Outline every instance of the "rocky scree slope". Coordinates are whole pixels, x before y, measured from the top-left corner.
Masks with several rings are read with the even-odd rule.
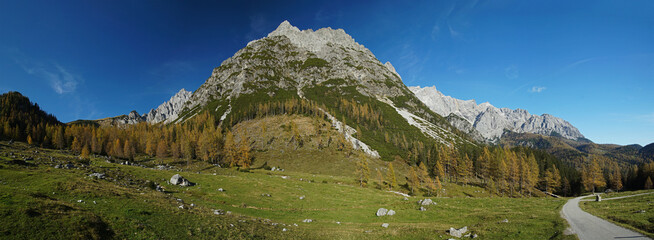
[[[447,118],[450,123],[462,131],[468,133],[477,140],[481,140],[489,142],[497,142],[502,136],[506,130],[519,133],[532,133],[549,136],[549,135],[560,136],[567,139],[575,140],[584,138],[577,128],[573,126],[568,122],[560,118],[547,114],[539,115],[532,115],[527,110],[519,109],[497,108],[487,102],[478,104],[473,100],[462,100],[447,96],[437,90],[434,86],[421,88],[421,87],[409,87],[409,89],[433,111]]]

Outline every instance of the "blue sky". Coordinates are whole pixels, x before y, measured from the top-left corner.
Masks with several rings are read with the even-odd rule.
[[[637,144],[646,145],[654,140],[654,1],[430,1],[403,3],[396,1],[304,1],[216,2],[194,1],[18,1],[0,0],[0,92],[19,91],[64,122],[80,119],[95,119],[125,114],[132,110],[144,113],[166,100],[180,89],[195,90],[210,76],[212,69],[251,41],[265,36],[285,19],[301,29],[326,27],[341,28],[371,50],[382,62],[391,61],[408,86],[435,86],[444,93],[460,99],[476,99],[478,103],[487,101],[498,107],[521,108],[536,114],[549,113],[571,122],[588,138],[598,143]]]

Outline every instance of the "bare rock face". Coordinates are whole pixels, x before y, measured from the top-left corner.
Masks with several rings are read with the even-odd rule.
[[[167,101],[158,106],[156,109],[151,109],[151,111],[143,116],[147,122],[153,124],[161,122],[168,123],[176,119],[183,108],[183,106],[188,100],[192,94],[192,92],[186,90],[182,88],[182,89]]]
[[[434,87],[408,87],[419,99],[433,111],[443,116],[447,116],[449,122],[460,130],[470,134],[474,138],[478,140],[480,134],[482,140],[489,142],[495,142],[499,140],[503,134],[505,130],[521,133],[532,133],[544,135],[559,135],[565,138],[575,140],[584,137],[579,130],[566,121],[548,114],[539,115],[532,115],[527,110],[519,109],[497,108],[486,102],[478,105],[474,100],[460,100],[443,94]]]

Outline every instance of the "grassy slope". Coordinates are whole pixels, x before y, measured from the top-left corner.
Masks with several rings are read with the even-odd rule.
[[[650,237],[654,238],[654,194],[650,194],[648,195],[638,196],[621,199],[610,200],[598,202],[591,201],[583,202],[580,206],[583,210],[600,217],[608,220],[617,224],[640,232]],[[604,198],[609,198],[648,192],[652,192],[652,190],[644,190],[642,191],[625,192],[606,194],[601,195]],[[646,211],[642,213],[638,211],[644,210]]]
[[[21,149],[25,144],[6,145],[2,142],[0,168],[0,234],[18,238],[96,238],[110,236],[117,238],[150,238],[175,239],[192,237],[199,238],[324,238],[367,239],[390,238],[402,239],[429,238],[444,239],[448,228],[465,226],[485,239],[540,239],[544,237],[565,238],[560,235],[565,225],[557,213],[565,200],[541,198],[510,199],[506,198],[433,198],[438,204],[421,213],[415,202],[421,198],[413,197],[407,202],[401,196],[372,188],[359,188],[350,177],[310,174],[287,171],[278,173],[259,169],[249,173],[199,163],[190,166],[193,171],[180,173],[198,185],[185,188],[167,185],[164,181],[179,171],[173,170],[161,170],[108,163],[102,159],[93,159],[88,166],[78,169],[64,170],[51,167],[49,156],[54,156],[56,162],[75,161],[65,152],[37,149],[41,153],[33,154],[34,148]],[[35,165],[25,166],[9,163],[7,152],[36,155]],[[375,217],[374,212],[381,207],[393,209],[398,213],[390,217]],[[160,183],[169,193],[160,193],[148,188],[146,180]],[[91,172],[105,172],[109,178],[100,180],[87,177]],[[232,215],[218,216],[212,214],[212,208],[233,211]],[[178,197],[187,208],[192,202],[196,207],[189,209],[179,209]],[[382,222],[391,223],[388,229],[380,227]],[[313,223],[302,223],[305,218],[314,219]],[[218,192],[217,188],[224,188],[226,192]],[[498,223],[506,218],[510,223]],[[172,165],[173,160],[162,160]],[[282,227],[290,230],[283,232]],[[144,159],[143,164],[150,164]]]

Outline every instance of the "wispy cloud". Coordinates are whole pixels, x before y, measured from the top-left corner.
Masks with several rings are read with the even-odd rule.
[[[73,73],[56,62],[44,63],[41,61],[34,60],[21,52],[18,48],[11,48],[6,50],[8,54],[13,57],[14,62],[20,66],[25,72],[46,81],[55,92],[59,94],[74,93],[78,85],[84,80],[78,75]]]
[[[71,93],[76,90],[77,86],[81,79],[80,77],[69,72],[68,70],[56,63],[49,66],[43,65],[26,66],[22,65],[23,68],[28,74],[36,76],[48,81],[51,87],[56,93],[61,94]]]
[[[533,86],[529,91],[529,92],[536,93],[540,93],[546,90],[548,88],[541,86]]]
[[[509,79],[515,79],[519,78],[519,70],[517,66],[515,65],[510,65],[504,69],[505,71],[505,76]]]

